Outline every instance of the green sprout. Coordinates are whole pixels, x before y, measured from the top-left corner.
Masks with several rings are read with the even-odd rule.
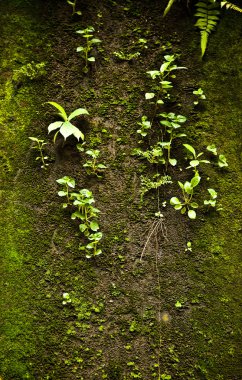
[[[202,89],[200,87],[198,90],[194,90],[193,93],[195,95],[196,95],[198,100],[197,100],[193,102],[195,104],[193,105],[197,105],[199,104],[199,100],[205,100],[206,98],[206,97]]]
[[[95,30],[92,26],[90,26],[85,29],[76,31],[76,33],[80,34],[84,39],[85,37],[86,42],[85,46],[81,46],[77,47],[76,51],[81,54],[81,55],[85,61],[85,65],[82,72],[87,73],[88,71],[88,66],[89,62],[95,62],[95,57],[89,54],[93,51],[93,46],[101,43],[102,42],[100,39],[92,37]]]
[[[183,145],[189,153],[191,155],[192,161],[191,159],[189,163],[190,165],[185,169],[193,168],[195,173],[198,173],[198,169],[197,168],[201,163],[205,163],[209,164],[211,162],[208,160],[200,160],[199,157],[200,157],[204,154],[202,153],[196,154],[196,152],[194,148],[191,145],[187,144],[183,144]]]
[[[66,112],[62,106],[55,102],[49,102],[47,103],[51,105],[54,107],[59,111],[58,114],[65,121],[57,121],[53,123],[51,123],[48,127],[48,133],[58,129],[54,136],[54,142],[55,142],[58,134],[60,133],[64,138],[66,141],[66,138],[72,135],[73,135],[77,138],[78,142],[80,138],[84,141],[84,134],[76,127],[70,122],[71,120],[80,115],[89,115],[88,111],[84,108],[79,108],[75,110],[68,116],[67,116]]]
[[[193,196],[194,192],[194,188],[199,184],[201,177],[196,173],[189,183],[187,180],[184,184],[179,181],[178,182],[179,185],[182,191],[183,198],[182,202],[179,198],[173,196],[170,200],[170,204],[174,207],[175,210],[180,210],[183,215],[187,212],[189,218],[192,219],[196,219],[196,213],[194,209],[198,208],[199,207],[197,203],[192,201]]]
[[[71,204],[70,199],[70,194],[69,190],[70,188],[73,189],[75,188],[75,180],[72,178],[68,176],[64,176],[64,177],[57,180],[55,181],[62,186],[63,186],[63,189],[58,192],[58,195],[61,197],[66,197],[67,201],[67,202],[63,203],[63,208],[66,208]]]
[[[90,159],[86,161],[83,165],[87,170],[87,173],[96,175],[99,178],[101,178],[100,172],[101,173],[108,167],[101,163],[98,164],[97,161],[98,158],[100,153],[100,150],[98,150],[90,149],[85,152],[90,158]]]
[[[36,161],[40,160],[42,164],[41,167],[41,168],[46,169],[49,164],[45,161],[47,161],[49,157],[44,155],[43,152],[43,147],[48,144],[42,140],[39,139],[35,137],[29,137],[29,139],[35,143],[35,146],[33,146],[33,149],[37,149],[38,150],[40,155],[36,157]]]

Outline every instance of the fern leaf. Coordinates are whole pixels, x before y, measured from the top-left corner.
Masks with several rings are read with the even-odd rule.
[[[221,8],[225,6],[226,9],[232,9],[234,10],[242,13],[242,8],[239,7],[235,5],[234,4],[227,1],[222,1],[221,4]]]
[[[213,0],[202,0],[204,1],[199,1],[196,5],[197,11],[195,15],[198,19],[195,25],[197,27],[200,29],[201,37],[201,56],[203,57],[205,53],[207,46],[209,34],[214,30],[219,20],[220,10],[219,12],[217,3],[213,2]]]
[[[164,11],[163,16],[164,18],[168,12],[169,12],[171,7],[172,7],[173,3],[177,0],[169,0],[169,1]]]

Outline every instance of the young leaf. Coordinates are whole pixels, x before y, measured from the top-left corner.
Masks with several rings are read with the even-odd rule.
[[[64,122],[60,121],[56,121],[58,122],[51,123],[48,127],[48,133],[50,133],[52,131],[57,129],[61,127]]]
[[[146,100],[154,98],[155,94],[153,93],[147,93],[146,92],[145,97]]]
[[[193,154],[194,157],[196,157],[196,153],[195,150],[191,145],[187,144],[183,144],[184,147]]]
[[[81,115],[87,114],[88,116],[89,112],[84,108],[78,108],[69,115],[68,120],[69,121],[78,116]]]
[[[193,210],[189,210],[188,213],[188,217],[191,219],[196,219],[196,212]]]
[[[59,114],[64,120],[65,122],[67,119],[67,115],[63,107],[57,103],[55,102],[46,102],[51,105],[57,109],[59,110]]]
[[[98,231],[99,227],[98,223],[96,222],[98,221],[91,221],[90,223],[90,227],[92,231]]]

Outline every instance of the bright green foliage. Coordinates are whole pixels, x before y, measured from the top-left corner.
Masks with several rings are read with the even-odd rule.
[[[227,167],[228,167],[228,164],[226,158],[223,154],[220,154],[219,156],[218,165],[220,168]]]
[[[140,56],[140,52],[130,53],[126,53],[122,51],[115,51],[113,54],[118,58],[121,60],[126,61],[131,61],[131,60],[136,58]]]
[[[202,89],[200,87],[198,90],[194,90],[193,93],[195,95],[196,95],[198,100],[197,100],[193,102],[195,106],[196,105],[199,103],[199,100],[205,100],[206,98],[206,97]]]
[[[101,173],[108,167],[101,163],[97,163],[97,160],[99,156],[100,152],[100,150],[98,150],[90,149],[85,152],[90,158],[90,159],[86,161],[83,165],[83,167],[85,167],[87,171],[87,173],[91,175],[91,174],[95,175],[99,178],[101,178],[100,172]]]
[[[99,228],[99,225],[97,221],[100,210],[94,207],[92,203],[95,203],[92,192],[87,189],[83,189],[76,193],[71,193],[71,199],[74,205],[78,210],[71,214],[71,219],[80,219],[81,222],[79,226],[80,231],[87,237],[90,242],[86,246],[80,245],[80,250],[87,250],[86,257],[88,258],[99,255],[103,252],[97,248],[97,246],[102,237],[102,233],[98,232]]]
[[[63,186],[63,189],[57,193],[61,197],[66,197],[67,201],[67,202],[63,203],[63,208],[66,208],[71,204],[70,199],[69,188],[75,188],[75,180],[72,178],[68,176],[64,176],[63,178],[56,180],[57,183]]]
[[[173,183],[170,176],[162,176],[159,174],[155,174],[152,178],[151,180],[150,178],[143,176],[141,176],[141,193],[140,191],[141,196],[140,199],[142,203],[143,199],[143,198],[145,194],[149,191],[153,189],[158,189],[160,186]]]
[[[189,153],[191,159],[189,163],[190,163],[190,166],[186,167],[188,168],[186,169],[193,168],[194,172],[197,173],[198,173],[198,169],[197,168],[201,163],[205,163],[209,164],[211,162],[208,160],[200,160],[199,157],[200,157],[204,154],[202,153],[196,154],[196,152],[194,148],[191,145],[187,144],[183,144],[183,145]]]
[[[210,188],[208,189],[207,189],[210,195],[210,199],[208,200],[204,200],[204,205],[210,206],[211,207],[215,207],[216,205],[217,192],[214,189]]]
[[[72,0],[74,1],[68,0],[67,1],[67,2],[70,6],[71,4],[72,10],[72,16],[76,15],[74,14],[81,15],[82,15],[82,12],[80,11],[76,11],[76,6],[77,0]]]
[[[201,37],[201,49],[202,55],[201,53],[202,58],[205,53],[207,45],[208,39],[209,34],[214,30],[219,20],[220,11],[218,8],[218,4],[212,0],[202,0],[204,1],[200,1],[196,4],[197,10],[198,11],[194,14],[198,19],[195,25],[196,26],[200,29]]]
[[[178,132],[178,129],[182,126],[180,125],[186,122],[186,117],[182,115],[177,115],[173,113],[162,113],[157,116],[162,116],[162,120],[160,120],[160,124],[162,125],[164,129],[163,134],[163,140],[166,139],[169,141],[163,141],[159,143],[162,148],[167,151],[166,164],[166,168],[169,164],[173,166],[177,165],[177,160],[173,158],[171,158],[171,149],[173,140],[177,138],[185,137],[186,135],[187,134]]]
[[[194,192],[194,188],[199,184],[201,177],[197,174],[195,174],[191,181],[187,181],[183,184],[179,180],[178,183],[182,191],[183,200],[182,201],[178,198],[173,196],[170,200],[170,204],[174,207],[175,210],[180,210],[183,215],[187,212],[189,218],[191,219],[195,219],[196,217],[196,213],[194,209],[198,208],[198,204],[197,203],[192,201],[193,196]]]
[[[79,225],[79,229],[83,234],[90,242],[86,245],[80,245],[78,249],[86,251],[86,257],[88,258],[99,255],[103,252],[98,248],[98,244],[102,237],[102,233],[97,231],[99,230],[98,217],[100,210],[94,207],[92,203],[95,203],[92,192],[87,189],[82,189],[78,192],[69,192],[69,188],[75,189],[75,180],[70,177],[66,176],[56,181],[65,188],[57,193],[61,197],[66,197],[67,201],[63,204],[63,208],[70,206],[76,209],[71,215],[72,220],[78,219],[82,222]]]
[[[54,136],[54,143],[56,140],[56,138],[59,132],[62,135],[65,139],[73,134],[79,141],[80,137],[83,141],[84,139],[84,134],[76,127],[70,122],[72,119],[80,115],[89,115],[88,111],[84,108],[79,108],[74,111],[68,116],[67,116],[66,112],[62,106],[55,102],[47,102],[54,107],[59,111],[58,113],[64,121],[57,121],[53,123],[51,123],[48,127],[48,133],[58,129]]]
[[[85,65],[82,72],[87,73],[88,71],[88,66],[89,62],[95,62],[95,57],[89,54],[93,51],[93,46],[101,43],[101,40],[97,38],[94,38],[93,34],[95,30],[92,26],[90,26],[85,29],[76,31],[76,33],[80,34],[84,39],[85,37],[86,42],[85,46],[81,46],[77,47],[76,51],[79,52],[84,59],[85,61]]]
[[[239,12],[242,13],[242,8],[241,8],[238,6],[230,2],[226,1],[222,1],[221,3],[221,7],[225,7],[227,9],[231,9]]]
[[[141,128],[137,130],[137,134],[138,133],[143,137],[147,136],[149,128],[150,130],[151,128],[151,123],[152,122],[148,121],[147,116],[142,116],[141,121],[142,122],[138,122],[138,125],[142,126],[141,127]]]
[[[41,168],[46,169],[49,164],[45,161],[47,161],[49,157],[44,155],[43,152],[43,147],[48,144],[42,140],[39,139],[35,137],[29,137],[29,139],[35,143],[35,146],[33,146],[33,149],[37,149],[39,152],[40,156],[37,156],[36,159],[37,161],[40,160],[42,164],[41,167]]]
[[[170,95],[169,96],[169,91],[173,86],[171,81],[167,80],[170,75],[172,77],[170,78],[175,78],[175,74],[171,72],[181,69],[186,69],[186,67],[179,67],[173,62],[177,59],[175,55],[167,55],[163,57],[165,60],[162,64],[159,70],[155,70],[149,71],[146,73],[149,74],[153,80],[159,79],[158,90],[157,94],[153,93],[146,93],[145,96],[147,100],[156,97],[156,104],[164,104],[164,99],[169,99]],[[161,94],[163,97],[163,99],[161,99]]]
[[[147,159],[148,162],[152,164],[165,164],[166,161],[165,160],[164,155],[163,148],[160,144],[162,143],[158,142],[155,146],[151,147],[148,149],[144,151],[138,148],[135,148],[133,151],[133,155],[135,155],[143,159]]]

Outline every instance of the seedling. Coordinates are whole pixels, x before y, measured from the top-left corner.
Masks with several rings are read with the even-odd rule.
[[[177,130],[182,126],[180,125],[186,122],[186,117],[182,115],[177,115],[173,113],[163,113],[158,115],[162,117],[164,119],[160,121],[160,124],[165,127],[164,135],[168,133],[169,141],[159,143],[163,148],[167,150],[166,168],[168,164],[168,163],[173,166],[177,165],[177,160],[173,158],[171,158],[171,149],[172,143],[175,138],[179,138],[184,137],[187,135],[184,133],[178,133]]]
[[[208,189],[207,189],[210,195],[210,199],[208,200],[204,200],[204,205],[207,205],[209,207],[216,207],[216,203],[217,193],[214,189],[210,188]]]
[[[183,198],[182,202],[179,198],[173,196],[170,200],[170,204],[174,207],[175,210],[180,210],[183,215],[187,212],[189,218],[192,219],[196,219],[196,213],[194,209],[198,208],[199,207],[197,203],[192,201],[194,190],[195,187],[199,184],[201,177],[196,173],[189,183],[187,180],[184,184],[179,181],[178,182],[179,185],[182,191]]]
[[[48,133],[58,129],[54,136],[54,142],[55,142],[58,134],[60,133],[64,138],[66,141],[66,138],[72,135],[73,135],[77,138],[78,142],[80,138],[84,141],[84,134],[76,127],[70,122],[71,120],[80,115],[89,115],[88,111],[84,108],[79,108],[74,111],[68,116],[67,115],[65,110],[62,106],[55,102],[49,102],[47,103],[51,105],[54,107],[59,111],[58,114],[65,121],[57,121],[53,123],[51,123],[48,127]]]
[[[90,234],[88,237],[88,239],[92,242],[86,245],[86,250],[88,251],[90,251],[86,253],[86,257],[89,258],[90,258],[93,256],[97,256],[101,254],[102,252],[102,250],[97,248],[97,246],[99,242],[102,238],[102,236],[103,236],[101,232],[95,232],[97,233]],[[88,253],[92,250],[93,250],[93,253]]]
[[[28,138],[36,144],[37,145],[33,146],[33,149],[37,149],[38,150],[40,155],[36,157],[36,161],[40,160],[42,164],[41,167],[41,168],[46,169],[49,164],[45,161],[47,161],[49,157],[44,155],[43,152],[43,147],[48,144],[42,140],[39,139],[35,137],[30,137]]]
[[[215,156],[217,156],[217,149],[215,145],[213,144],[208,146],[205,148]]]
[[[198,174],[198,170],[197,168],[201,163],[205,163],[209,164],[211,162],[208,160],[203,160],[197,159],[203,155],[203,153],[196,154],[196,152],[194,148],[191,145],[187,144],[183,144],[183,145],[191,155],[192,159],[193,158],[189,163],[191,164],[185,169],[193,168],[196,175],[197,172]]]
[[[118,58],[121,60],[126,61],[131,61],[131,60],[139,57],[140,56],[140,52],[132,53],[126,53],[122,51],[117,52],[116,50],[113,54]]]
[[[101,178],[100,172],[101,173],[108,167],[101,163],[99,164],[97,164],[97,158],[99,157],[100,151],[98,150],[94,150],[90,149],[85,152],[91,159],[86,161],[85,165],[84,163],[83,166],[83,167],[87,168],[87,173],[96,175],[99,178]]]
[[[227,167],[228,167],[228,164],[225,156],[221,154],[220,153],[218,161],[218,165],[220,168]]]
[[[141,202],[143,202],[143,198],[146,193],[153,189],[157,189],[163,185],[170,184],[172,183],[171,177],[169,176],[162,176],[159,174],[155,174],[152,178],[151,180],[150,178],[143,176],[141,176],[141,185],[140,198]]]
[[[91,53],[93,49],[93,46],[101,43],[102,42],[100,39],[92,37],[95,30],[92,26],[90,26],[85,29],[76,31],[76,33],[80,34],[84,39],[85,37],[86,42],[85,46],[81,46],[77,47],[76,51],[79,52],[85,61],[85,65],[82,72],[87,73],[88,71],[88,66],[89,62],[95,62],[95,58]]]
[[[185,252],[192,252],[192,244],[189,240],[186,245]]]
[[[71,204],[70,199],[70,188],[73,189],[75,188],[75,180],[72,178],[68,176],[64,176],[64,177],[57,180],[55,181],[59,184],[63,186],[63,190],[59,191],[58,194],[61,197],[66,197],[67,201],[67,202],[63,203],[63,208],[66,208]]]
[[[72,16],[76,15],[74,14],[81,15],[82,15],[82,12],[80,11],[76,11],[76,6],[77,0],[72,0],[74,1],[68,0],[67,1],[67,2],[70,6],[71,4],[72,10]]]
[[[133,151],[133,155],[139,156],[142,159],[147,159],[148,162],[154,164],[165,164],[165,162],[166,162],[164,157],[163,146],[160,145],[163,144],[159,142],[154,146],[149,149],[151,150],[148,150],[144,151],[138,148],[135,148]]]
[[[167,79],[170,75],[171,77],[172,78],[176,78],[175,74],[171,74],[174,70],[185,69],[187,68],[185,67],[178,67],[174,62],[177,56],[173,55],[167,55],[165,56],[164,57],[165,61],[161,66],[159,70],[154,70],[146,72],[151,76],[151,77],[154,81],[157,78],[159,78],[158,92],[156,102],[156,104],[162,104],[164,103],[163,99],[160,99],[160,95],[163,94],[166,99],[169,99],[169,92],[168,90],[173,87],[172,82],[168,80],[164,80]],[[146,94],[146,99],[151,99],[156,95],[153,93],[148,93],[149,95]]]
[[[141,128],[137,130],[137,134],[138,133],[143,137],[147,136],[149,128],[150,130],[151,128],[151,123],[152,122],[148,121],[147,116],[142,116],[141,121],[142,122],[138,122],[138,125],[142,126],[141,127]]]
[[[197,100],[193,102],[195,104],[193,105],[197,105],[199,104],[199,100],[205,100],[206,98],[206,97],[202,89],[200,87],[198,90],[194,90],[193,93],[193,94],[197,96]]]

